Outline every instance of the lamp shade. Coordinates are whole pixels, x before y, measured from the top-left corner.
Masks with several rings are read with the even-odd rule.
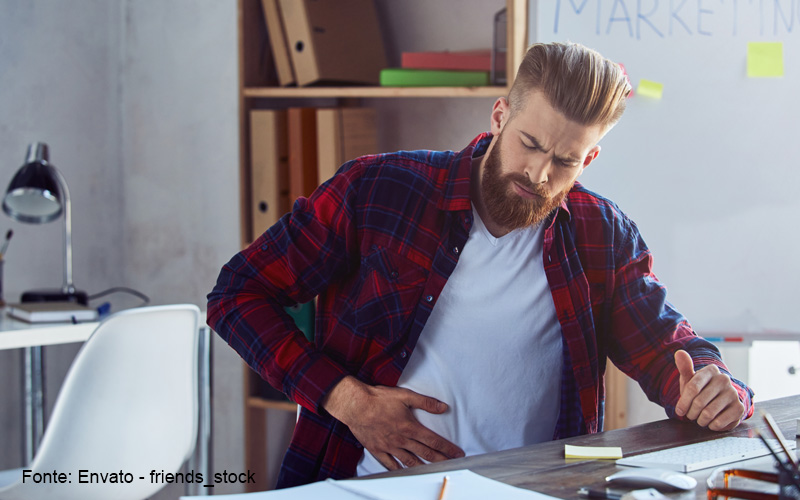
[[[3,200],[2,207],[4,212],[10,217],[21,222],[30,223],[43,223],[52,221],[60,217],[64,209],[63,204],[63,195],[59,186],[58,175],[53,167],[49,164],[47,144],[42,143],[34,143],[29,146],[25,164],[18,170],[10,182]]]

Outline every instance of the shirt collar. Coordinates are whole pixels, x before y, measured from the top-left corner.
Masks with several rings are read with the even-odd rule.
[[[558,208],[551,213],[545,220],[545,225],[546,229],[550,229],[554,225],[557,218],[560,217],[565,218],[568,222],[571,218],[571,213],[569,204],[572,194],[578,190],[582,189],[582,185],[576,181],[565,198],[561,203]]]
[[[438,208],[449,211],[471,210],[470,186],[472,170],[472,159],[485,153],[492,139],[491,133],[485,131],[472,140],[468,146],[454,155],[450,161],[449,167],[443,170],[442,187],[441,196],[437,204]]]

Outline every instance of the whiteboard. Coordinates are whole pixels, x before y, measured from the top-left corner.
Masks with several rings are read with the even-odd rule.
[[[664,84],[661,100],[634,94],[620,123],[601,142],[601,154],[578,179],[591,189],[613,200],[636,221],[655,258],[655,272],[668,288],[668,298],[690,321],[698,332],[724,329],[753,332],[765,328],[800,330],[800,243],[800,202],[796,193],[800,179],[800,50],[800,0],[531,0],[528,41],[570,41],[582,43],[625,66],[635,90],[642,78]],[[785,76],[777,78],[748,78],[746,69],[748,41],[782,41]]]

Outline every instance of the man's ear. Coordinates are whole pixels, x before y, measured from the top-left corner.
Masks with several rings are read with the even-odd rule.
[[[583,162],[581,172],[582,173],[585,168],[595,159],[596,159],[599,154],[601,149],[600,145],[596,145],[589,151]]]
[[[500,97],[494,104],[491,115],[490,129],[493,135],[498,136],[507,122],[510,115],[510,108],[505,97]]]

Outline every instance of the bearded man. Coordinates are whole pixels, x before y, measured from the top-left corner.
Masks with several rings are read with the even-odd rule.
[[[652,257],[635,224],[612,202],[584,188],[576,179],[600,153],[599,141],[621,118],[631,88],[619,66],[582,45],[553,43],[530,46],[507,98],[498,98],[490,116],[491,133],[480,134],[461,152],[407,151],[358,158],[343,165],[335,175],[223,267],[208,303],[208,323],[266,380],[302,407],[277,487],[293,486],[330,477],[338,479],[506,449],[603,430],[604,376],[607,358],[639,383],[650,399],[662,405],[670,417],[691,421],[713,430],[729,430],[753,414],[752,391],[730,375],[714,345],[696,335],[686,319],[666,301],[666,290],[652,272]],[[315,340],[309,343],[285,311],[286,306],[317,300]]]

